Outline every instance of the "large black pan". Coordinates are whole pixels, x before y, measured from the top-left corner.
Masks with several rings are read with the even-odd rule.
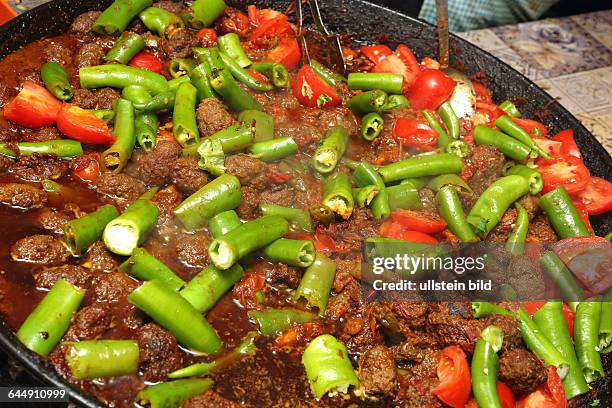
[[[484,68],[490,81],[489,85],[495,100],[502,100],[509,97],[523,96],[529,103],[521,108],[529,117],[546,106],[548,112],[547,123],[554,132],[569,128],[574,129],[577,143],[592,174],[606,178],[612,177],[612,161],[610,156],[597,140],[566,110],[532,82],[493,56],[456,36],[451,36],[451,62],[456,65],[463,66],[468,76]],[[336,31],[350,33],[354,39],[364,41],[387,37],[395,41],[408,44],[418,57],[435,56],[436,35],[434,27],[391,10],[360,0],[322,0],[323,13],[329,26]],[[86,11],[99,10],[110,4],[111,0],[56,0],[36,8],[0,27],[0,58],[32,41],[64,32],[75,17]],[[0,346],[47,385],[68,386],[51,366],[23,347],[12,333],[0,324]],[[587,401],[600,398],[603,403],[610,395],[610,380],[598,383],[593,392],[573,406],[588,406]],[[70,399],[79,405],[91,407],[104,407],[95,398],[69,386]],[[237,0],[228,3],[244,10],[248,3],[270,6],[283,11],[290,1],[282,0],[247,1]],[[599,216],[592,223],[599,234],[612,231],[612,216]]]

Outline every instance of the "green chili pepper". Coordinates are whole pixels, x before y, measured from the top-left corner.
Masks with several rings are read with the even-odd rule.
[[[224,211],[235,209],[240,204],[241,198],[241,193],[239,180],[234,175],[224,174],[204,186],[186,199],[174,209],[174,214],[182,223],[186,228],[192,230],[205,226],[210,218]]]
[[[433,191],[438,191],[443,187],[447,185],[453,186],[455,190],[459,193],[467,195],[472,195],[473,191],[465,181],[461,177],[456,174],[444,174],[435,177],[430,180],[426,183],[427,187]]]
[[[248,312],[248,316],[253,319],[256,320],[260,327],[260,332],[264,335],[271,335],[279,333],[297,324],[305,323],[314,320],[316,315],[310,312],[305,311],[293,308],[286,307],[277,309],[273,308],[267,308],[263,310],[252,310]]]
[[[115,43],[113,47],[104,57],[105,61],[110,62],[116,62],[120,64],[126,64],[139,52],[145,47],[144,39],[137,33],[127,31],[122,33]]]
[[[147,152],[151,151],[155,147],[156,141],[156,135],[159,124],[157,115],[153,112],[142,111],[137,111],[135,114],[134,124],[135,126],[136,140],[143,149]],[[123,97],[131,102],[134,106],[146,104],[153,99],[152,97],[144,87],[136,85],[131,85],[123,89],[122,94]]]
[[[129,258],[118,267],[120,271],[128,274],[142,281],[157,280],[161,282],[169,288],[176,291],[180,289],[185,283],[182,279],[175,274],[171,269],[162,262],[153,256],[145,248],[135,248],[132,252]]]
[[[221,97],[228,106],[233,110],[239,112],[246,110],[263,110],[262,105],[250,94],[243,89],[237,84],[227,68],[217,70],[213,69],[210,82],[212,87]]]
[[[553,158],[541,148],[530,135],[517,124],[507,115],[503,115],[496,120],[493,124],[503,132],[509,135],[537,153],[540,156],[548,160]]]
[[[251,89],[252,89],[258,92],[262,92],[269,91],[274,89],[273,85],[261,82],[255,78],[247,71],[242,67],[231,57],[222,52],[221,51],[220,56],[223,62],[233,77],[241,82]]]
[[[358,116],[364,116],[365,114],[373,112],[380,113],[385,105],[386,105],[388,96],[384,91],[377,89],[358,94],[352,97],[347,103],[347,107]]]
[[[497,225],[510,205],[529,191],[529,184],[527,180],[521,176],[512,175],[503,177],[493,182],[482,194],[478,199],[470,211],[467,217],[468,223],[472,225],[476,233],[485,238],[491,230]]]
[[[98,208],[97,210],[83,217],[69,221],[64,227],[64,233],[66,244],[73,254],[78,255],[82,253],[100,238],[107,224],[112,220],[116,218],[119,214],[117,210],[113,205],[108,204]]]
[[[338,85],[338,83],[343,82],[347,82],[347,79],[341,75],[329,69],[314,59],[310,59],[310,65],[315,72],[326,82],[330,85],[334,87]]]
[[[382,133],[384,126],[384,121],[381,115],[375,112],[371,112],[363,116],[361,124],[361,135],[363,139],[368,141],[372,141],[378,137]]]
[[[574,328],[574,337],[576,354],[583,374],[588,384],[598,379],[603,377],[605,373],[603,369],[598,347],[599,339],[599,327],[601,315],[601,298],[594,298],[580,303],[577,308],[575,317]]]
[[[165,78],[161,75],[148,70],[119,64],[111,64],[98,66],[84,67],[79,69],[79,74],[80,84],[82,88],[93,88],[112,87],[121,89],[131,85],[141,85],[154,95],[163,92],[168,91],[168,83]]]
[[[199,133],[196,119],[197,89],[189,83],[185,83],[180,85],[176,92],[176,101],[174,105],[173,118],[173,133],[175,138],[183,147],[192,145],[197,143],[199,139]]]
[[[520,118],[521,114],[515,104],[508,100],[505,100],[505,101],[498,105],[501,110],[511,117],[516,118]]]
[[[403,185],[399,185],[388,187],[386,189],[390,211],[397,209],[421,209],[423,206],[417,189],[410,185],[405,184]]]
[[[401,94],[403,86],[403,76],[399,74],[383,73],[350,73],[348,76],[348,86],[350,90],[373,90],[378,89],[386,92],[390,94]]]
[[[211,69],[207,62],[202,62],[191,70],[188,74],[188,77],[191,82],[196,88],[198,92],[198,100],[201,100],[212,97],[215,97],[215,94],[210,83]]]
[[[456,189],[449,185],[446,185],[439,189],[436,195],[437,204],[440,215],[447,223],[450,230],[463,242],[477,242],[479,239],[474,233],[470,225],[467,220],[456,190]]]
[[[112,4],[101,13],[94,23],[91,29],[95,33],[103,35],[113,35],[117,36],[123,32],[134,18],[143,10],[152,5],[152,0],[115,0]]]
[[[529,219],[528,214],[524,207],[516,201],[515,206],[517,210],[517,217],[512,230],[506,241],[506,249],[515,256],[521,255],[524,253],[524,249],[529,223]]]
[[[152,97],[148,102],[144,103],[135,103],[134,107],[140,111],[155,111],[168,110],[174,107],[176,91],[167,91],[158,94]]]
[[[138,370],[139,356],[139,350],[138,343],[133,340],[87,340],[76,342],[66,342],[68,346],[65,353],[65,359],[73,377],[79,380],[102,378],[107,378],[125,375],[137,374]]]
[[[580,217],[572,201],[564,187],[559,187],[543,195],[540,199],[539,205],[546,214],[551,224],[561,239],[582,236],[591,236],[590,232]]]
[[[219,237],[241,225],[241,222],[237,214],[234,210],[230,210],[219,213],[211,218],[208,223],[208,229],[212,237],[215,238]]]
[[[63,279],[59,279],[24,321],[16,334],[18,339],[29,349],[42,356],[46,356],[52,351],[63,336],[68,328],[73,314],[78,308],[86,292]]]
[[[380,188],[374,185],[364,186],[366,187],[356,188],[352,188],[354,202],[360,207],[364,207],[369,206],[372,200],[377,196],[380,191]]]
[[[211,264],[207,267],[187,283],[187,285],[178,293],[184,298],[199,312],[205,313],[214,307],[218,300],[240,280],[244,274],[244,269],[237,264],[224,271],[221,271]]]
[[[406,108],[410,106],[410,102],[409,101],[405,96],[401,95],[389,95],[388,97],[387,104],[383,107],[383,111],[388,111],[393,109],[397,109]]]
[[[235,33],[229,33],[219,37],[217,39],[219,50],[221,51],[222,55],[225,54],[241,68],[245,68],[250,66],[251,62],[242,47],[238,35]],[[224,58],[224,62],[227,63]]]
[[[274,86],[279,88],[286,87],[289,82],[289,74],[287,69],[284,65],[280,63],[268,62],[261,62],[259,63],[254,63],[251,67],[252,70],[263,74],[271,81]]]
[[[494,145],[506,156],[518,161],[523,161],[530,155],[530,148],[520,141],[509,136],[503,133],[490,128],[484,125],[479,125],[475,127],[474,138],[476,144]]]
[[[237,119],[246,126],[250,127],[254,135],[254,142],[261,142],[273,139],[274,137],[274,118],[267,113],[256,110],[245,110],[240,113]]]
[[[441,119],[445,125],[451,138],[455,140],[459,139],[460,132],[460,128],[459,119],[453,109],[451,104],[447,101],[442,104],[438,109],[438,113]]]
[[[315,151],[312,157],[313,162],[313,167],[319,172],[325,174],[332,172],[340,159],[345,153],[348,141],[348,131],[342,126],[338,125],[330,128],[327,132],[325,137],[321,142]]]
[[[134,120],[135,116],[134,109],[132,103],[125,99],[119,98],[116,107],[116,114],[114,128],[116,139],[112,146],[101,154],[101,159],[102,167],[114,173],[119,173],[126,165],[132,154],[136,140],[135,133],[135,124]]]
[[[159,383],[145,388],[139,391],[136,397],[136,401],[141,406],[147,406],[153,408],[169,408],[178,407],[193,397],[203,394],[213,387],[214,383],[212,379],[206,378],[201,379],[185,379],[168,382]]]
[[[549,277],[560,290],[565,299],[571,307],[575,310],[578,303],[584,300],[584,296],[582,290],[574,278],[570,271],[559,257],[553,251],[547,251],[542,254],[539,261],[542,266]]]
[[[514,315],[511,312],[495,304],[489,302],[483,301],[472,301],[471,305],[473,312],[473,317],[476,319],[482,318],[494,314],[512,316]]]
[[[194,16],[200,24],[197,28],[207,27],[211,25],[216,19],[222,15],[226,7],[226,3],[222,0],[197,0],[192,3],[191,8]]]
[[[360,187],[365,187],[369,185],[376,185],[379,189],[379,193],[372,201],[370,207],[374,216],[378,219],[384,218],[389,215],[391,211],[389,193],[381,176],[372,165],[364,161],[354,164],[353,181]],[[403,194],[401,191],[396,191],[397,197],[404,201]],[[399,206],[399,199],[397,203]]]
[[[420,189],[428,185],[429,183],[433,178],[431,177],[418,177],[414,178],[407,178],[400,181],[400,185],[410,184],[411,185],[416,189]],[[445,175],[443,176],[447,176],[449,175]]]
[[[174,78],[179,78],[177,77],[188,75],[196,66],[195,60],[191,59],[180,58],[176,58],[171,60],[168,68],[170,75]]]
[[[586,393],[589,389],[579,364],[569,331],[562,310],[562,303],[558,301],[551,301],[542,306],[533,316],[533,320],[544,335],[556,348],[569,363],[569,370],[566,376],[563,380],[563,386],[567,401],[578,395]]]
[[[351,183],[347,174],[339,172],[337,172],[325,179],[323,190],[322,204],[330,209],[341,217],[346,220],[349,219],[352,213],[354,206]]]
[[[290,137],[283,137],[275,139],[256,143],[250,146],[249,153],[260,160],[267,162],[277,161],[288,156],[295,155],[298,151],[298,146],[294,140]]]
[[[128,301],[150,316],[154,321],[172,333],[180,344],[198,351],[208,353],[217,353],[221,347],[221,341],[214,329],[204,318],[201,313],[192,306],[189,302],[176,292],[164,285],[161,281],[153,280],[146,282],[128,295]]]
[[[380,167],[378,171],[385,183],[390,183],[412,177],[432,176],[450,173],[459,173],[463,166],[462,162],[459,157],[452,154],[444,153],[430,154],[418,156],[407,159]]]
[[[308,211],[297,208],[283,207],[275,204],[261,203],[258,207],[263,216],[274,215],[279,216],[285,219],[294,227],[296,227],[310,233],[314,232],[314,227]]]
[[[209,255],[212,261],[217,268],[224,270],[228,269],[240,259],[250,253],[266,246],[278,239],[288,231],[289,225],[285,219],[278,216],[273,215],[261,217],[243,224],[237,228],[214,240],[209,247]]]
[[[41,77],[47,89],[56,97],[61,100],[68,100],[72,98],[75,92],[69,82],[68,74],[64,68],[59,64],[55,62],[47,62],[41,66]]]
[[[326,310],[330,292],[336,272],[336,263],[321,253],[317,252],[313,264],[307,268],[303,275],[300,283],[293,296],[293,301],[297,301],[303,297],[309,306],[318,308],[319,315],[324,315]]]
[[[91,113],[98,118],[102,120],[106,123],[112,123],[114,119],[115,114],[115,110],[106,110],[88,109],[90,110],[86,110]]]
[[[336,221],[336,214],[332,210],[327,207],[323,205],[315,205],[309,209],[309,213],[320,223],[325,225],[329,225]]]
[[[612,232],[609,233],[605,235],[605,239],[609,241],[610,242],[612,242]]]
[[[501,408],[501,404],[496,387],[496,382],[498,377],[499,365],[499,360],[497,354],[496,345],[500,346],[503,341],[503,334],[500,329],[494,326],[488,326],[477,341],[474,350],[471,367],[471,374],[472,390],[476,401],[480,407],[495,408]],[[486,341],[485,337],[490,339]]]
[[[567,374],[569,368],[569,364],[567,360],[555,347],[547,338],[538,327],[535,322],[531,319],[525,310],[521,307],[518,311],[518,324],[523,340],[529,349],[533,352],[544,362],[545,366],[555,366],[560,378],[563,380]]]
[[[446,153],[454,154],[460,158],[464,158],[468,156],[470,152],[470,148],[466,143],[461,140],[453,140],[448,143],[444,149]]]
[[[305,268],[309,266],[314,262],[315,254],[315,250],[314,243],[309,240],[297,240],[282,238],[280,238],[263,249],[263,255],[268,259],[274,262],[281,262],[291,266]]]
[[[348,393],[349,386],[353,386],[357,390],[360,386],[359,380],[354,371],[345,346],[344,344],[329,334],[324,334],[317,337],[309,343],[302,356],[302,361],[312,390],[316,398],[319,399],[328,393]]]
[[[159,209],[149,198],[140,198],[132,204],[120,215],[109,222],[106,226],[103,233],[103,240],[107,248],[112,252],[117,254],[126,256],[131,255],[133,250],[137,248],[145,239],[148,233],[152,230],[156,223],[159,215]]]
[[[429,125],[432,129],[438,133],[438,146],[443,148],[447,146],[451,140],[446,131],[442,127],[441,125],[429,111],[423,110],[422,112]]]
[[[75,140],[63,139],[38,142],[21,142],[14,144],[0,143],[0,154],[10,157],[17,158],[19,155],[28,156],[35,154],[54,155],[60,158],[79,156],[83,154],[81,143]],[[13,151],[12,149],[15,144],[18,149],[18,152]]]
[[[255,341],[259,335],[255,332],[249,332],[242,341],[236,348],[217,359],[211,362],[197,363],[177,370],[168,374],[168,378],[180,378],[196,376],[202,376],[210,374],[239,360],[246,356],[253,355],[257,350],[255,343]]]
[[[164,38],[170,38],[174,32],[184,26],[183,21],[175,14],[167,10],[156,7],[148,7],[139,14],[139,17],[148,30]]]
[[[175,92],[181,84],[185,83],[190,81],[190,78],[187,76],[179,76],[181,77],[174,78],[170,80],[167,82],[168,86],[168,91]]]
[[[609,290],[602,300],[601,315],[600,325],[599,332],[599,342],[598,347],[600,352],[606,354],[612,351],[612,290]]]
[[[531,168],[524,165],[514,165],[507,170],[506,175],[519,175],[525,177],[529,182],[530,194],[534,195],[539,193],[542,189],[543,185],[543,180],[541,174],[535,170]]]

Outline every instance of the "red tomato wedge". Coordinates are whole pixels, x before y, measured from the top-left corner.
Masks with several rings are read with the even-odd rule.
[[[447,223],[440,218],[432,214],[427,214],[417,211],[402,209],[396,209],[391,214],[391,218],[397,223],[398,223],[408,230],[412,230],[430,234],[439,232],[443,230],[447,227]]]
[[[268,51],[264,60],[273,62],[282,63],[290,71],[297,67],[301,58],[301,49],[295,37],[282,37],[279,42],[275,47]]]
[[[278,17],[263,21],[253,30],[249,36],[249,41],[254,41],[260,38],[269,37],[279,37],[288,35],[295,36],[295,31],[291,25],[287,20],[287,17],[283,15],[282,17]]]
[[[557,141],[545,137],[535,136],[534,135],[533,139],[537,144],[537,145],[554,158],[559,157],[563,154],[563,147],[561,142]],[[539,156],[536,160],[537,163],[545,163],[547,160],[540,157]]]
[[[142,51],[137,54],[129,61],[128,65],[130,66],[148,70],[159,74],[162,72],[163,66],[162,62],[154,55],[146,51]]]
[[[584,189],[588,182],[590,177],[589,171],[580,159],[573,156],[562,156],[552,160],[540,161],[536,170],[541,173],[544,185],[542,192],[543,194],[562,186],[567,190],[568,194],[572,195],[577,193]]]
[[[204,43],[209,44],[216,43],[217,41],[217,36],[215,30],[211,28],[202,28],[196,33],[196,37],[200,38]]]
[[[397,47],[396,52],[387,56],[378,63],[374,68],[373,72],[382,72],[398,74],[402,75],[404,78],[404,89],[407,89],[413,85],[420,70],[416,57],[408,47],[402,44]]]
[[[254,5],[249,5],[247,9],[248,11],[248,17],[251,24],[256,27],[262,22],[268,20],[278,18],[282,18],[287,19],[287,16],[278,11],[269,8],[263,9],[259,9]]]
[[[573,339],[574,327],[574,313],[567,304],[563,304],[562,308],[562,312],[571,336]],[[537,312],[547,301],[530,301],[522,304],[523,307],[527,313],[531,316]]]
[[[580,217],[591,234],[595,233],[590,223],[590,220],[588,210],[586,204],[580,199],[576,197],[572,197],[572,201]]]
[[[477,112],[486,115],[488,121],[487,124],[488,126],[492,126],[497,119],[505,114],[503,110],[493,103],[481,101],[477,101],[475,105]]]
[[[75,163],[73,173],[76,177],[85,182],[91,183],[96,181],[100,174],[99,158],[99,154],[95,153],[88,153],[77,158],[72,161]]]
[[[516,407],[519,408],[563,408],[567,407],[567,404],[561,380],[558,375],[554,366],[550,366],[546,368],[548,378],[547,382],[539,387],[534,391],[517,402]]]
[[[448,346],[441,351],[438,361],[437,370],[437,375],[440,382],[431,392],[444,403],[454,408],[463,408],[469,398],[471,389],[470,376],[470,371],[466,356],[462,349],[458,346]]]
[[[533,135],[537,135],[536,128],[541,134],[541,136],[548,136],[548,131],[547,127],[543,124],[537,121],[529,119],[517,118],[512,118],[513,121],[521,127],[528,133],[533,136]]]
[[[402,143],[403,145],[413,147],[423,151],[427,151],[435,149],[437,145],[438,133],[426,124],[419,121],[413,118],[396,118],[393,125],[392,136],[398,143]]]
[[[89,144],[102,144],[106,145],[111,144],[115,141],[115,137],[110,131],[106,123],[91,113],[75,105],[64,103],[57,118],[57,128],[67,137]]]
[[[496,384],[497,393],[501,403],[501,408],[515,408],[515,398],[513,393],[511,389],[505,384],[503,382],[497,381]]]
[[[589,215],[598,215],[612,210],[612,184],[606,180],[598,177],[591,176],[583,190],[577,194],[577,198],[581,199],[586,206]]]
[[[417,242],[422,243],[437,244],[438,240],[430,235],[419,231],[408,230],[400,223],[389,220],[383,223],[380,227],[380,234],[385,237],[403,240],[410,242]]]
[[[365,46],[360,48],[359,51],[375,64],[378,64],[388,56],[393,54],[393,51],[388,47],[384,45],[373,45],[371,46]]]
[[[334,107],[340,103],[341,99],[334,88],[328,84],[321,78],[315,72],[310,65],[303,65],[297,73],[292,85],[293,94],[303,106],[314,108],[319,108]]]
[[[554,141],[561,143],[561,154],[572,156],[582,159],[582,156],[578,147],[575,142],[574,137],[574,131],[570,129],[566,129],[559,132],[550,139]]]
[[[472,82],[473,87],[475,91],[477,101],[492,104],[492,98],[490,93],[488,89],[484,84],[477,82]]]
[[[432,69],[427,69],[420,72],[417,76],[414,83],[408,89],[407,96],[411,103],[412,109],[436,109],[451,96],[455,86],[455,81],[438,70]]]
[[[57,99],[45,88],[30,81],[26,81],[18,95],[5,106],[3,112],[4,118],[19,125],[34,129],[49,126],[55,123],[59,111],[63,103]]]

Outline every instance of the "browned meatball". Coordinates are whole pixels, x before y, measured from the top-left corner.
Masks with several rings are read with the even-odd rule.
[[[71,100],[72,103],[84,109],[112,109],[112,104],[113,100],[120,98],[120,93],[112,88],[106,87],[94,91],[80,88],[75,90],[73,98]]]
[[[90,32],[93,25],[102,12],[99,11],[92,11],[81,14],[77,17],[69,28],[69,32],[75,34],[86,34]]]
[[[86,257],[86,262],[88,262],[91,269],[95,271],[105,272],[109,272],[113,271],[118,267],[119,263],[116,258],[106,247],[102,241],[97,241],[88,249]]]
[[[214,391],[210,390],[203,394],[192,398],[185,402],[182,406],[182,408],[237,408],[241,406],[241,405],[233,401],[227,399],[223,397]]]
[[[216,132],[226,128],[233,124],[236,121],[226,109],[222,102],[215,98],[205,98],[199,103],[196,114],[199,131],[201,137],[209,136]]]
[[[398,386],[397,377],[397,371],[395,365],[395,359],[390,349],[382,345],[379,345],[372,348],[360,357],[359,364],[359,380],[367,395],[378,396],[384,396],[391,397],[395,395]]]
[[[161,47],[168,57],[169,59],[180,58],[189,58],[192,54],[192,48],[199,45],[199,41],[194,32],[186,29],[179,29],[168,39],[162,39],[161,43]]]
[[[140,368],[143,373],[145,380],[154,382],[166,380],[167,374],[181,367],[182,359],[176,340],[173,335],[153,323],[149,323],[141,327],[138,332],[138,343],[140,351]]]
[[[176,247],[177,259],[187,266],[198,268],[203,268],[209,264],[208,248],[210,244],[211,240],[207,234],[200,232],[197,233],[183,236],[179,238]]]
[[[174,162],[174,166],[172,170],[172,181],[181,192],[188,195],[192,194],[208,183],[208,175],[198,167],[198,159],[194,157],[180,157]]]
[[[67,259],[69,252],[62,242],[49,235],[34,235],[18,240],[11,248],[11,256],[13,260],[27,262],[49,265],[58,265],[62,263]]]
[[[510,387],[516,395],[520,395],[528,393],[547,381],[546,369],[537,357],[527,350],[518,348],[502,353],[500,357],[499,379]]]
[[[115,174],[110,172],[106,172],[101,174],[97,181],[97,191],[100,193],[115,199],[118,204],[123,207],[130,204],[146,191],[146,186],[140,181],[124,173]]]
[[[0,184],[0,203],[14,207],[26,209],[38,208],[43,207],[47,200],[47,196],[44,191],[33,186],[26,184],[8,183],[10,184]]]
[[[98,44],[94,43],[86,43],[81,46],[77,51],[75,57],[75,65],[79,68],[83,67],[94,66],[102,64],[104,57],[106,53],[103,47]]]
[[[72,324],[65,336],[65,338],[73,341],[97,339],[110,329],[113,322],[113,314],[108,304],[96,302],[81,309],[73,318]]]
[[[50,179],[54,180],[58,179],[67,173],[69,168],[67,162],[56,158],[52,156],[34,154],[30,156],[21,156],[17,162],[11,167],[11,170],[15,176],[25,181],[41,181]]]
[[[181,155],[182,150],[179,144],[171,141],[162,141],[157,143],[154,149],[147,153],[143,151],[139,150],[134,153],[130,162],[126,170],[126,173],[140,180],[148,185],[161,185],[167,182],[170,178],[175,162]]]
[[[60,210],[53,208],[45,207],[37,214],[36,218],[36,222],[38,226],[42,228],[50,231],[56,233],[62,233],[64,227],[66,223],[74,218],[74,215],[68,211]]]
[[[137,285],[136,281],[131,278],[126,274],[122,272],[111,272],[109,273],[102,273],[95,276],[92,282],[92,284],[95,300],[102,302],[116,302],[121,299],[126,297],[129,293],[136,289]]]
[[[73,265],[64,265],[55,267],[45,268],[35,275],[35,283],[38,288],[49,289],[60,279],[63,279],[75,285],[84,289],[88,288],[92,278],[92,274],[90,270],[81,266]]]

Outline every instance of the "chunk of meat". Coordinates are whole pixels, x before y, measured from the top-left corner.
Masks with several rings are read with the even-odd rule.
[[[146,186],[139,180],[124,173],[115,174],[110,172],[106,172],[101,174],[97,181],[97,191],[102,194],[113,198],[120,207],[125,207],[133,202],[146,191]]]
[[[545,367],[533,353],[521,348],[515,348],[515,349],[502,353],[499,362],[499,379],[511,388],[515,395],[520,395],[528,393],[547,381],[547,376]]]
[[[414,301],[403,301],[401,302],[391,302],[390,304],[391,310],[395,316],[410,328],[415,329],[423,327],[429,310],[426,302]]]
[[[40,73],[40,70],[36,68],[32,68],[26,65],[19,73],[17,77],[17,80],[21,88],[27,81],[32,82],[39,85],[44,86]]]
[[[242,188],[242,199],[240,204],[236,211],[241,218],[250,219],[257,217],[258,213],[258,207],[260,203],[269,203],[289,207],[293,205],[294,199],[294,191],[288,187],[283,185],[274,190],[267,189],[261,190],[248,186]]]
[[[47,265],[57,265],[61,264],[68,258],[69,254],[68,250],[62,242],[50,235],[32,235],[18,240],[11,248],[11,256],[13,260],[25,262],[37,263]]]
[[[13,164],[14,163],[13,159],[10,158],[5,156],[0,156],[0,172],[3,172],[1,173],[8,171]]]
[[[75,34],[87,34],[90,32],[93,25],[102,12],[99,11],[92,11],[81,14],[77,17],[69,28],[69,32]]]
[[[183,199],[181,194],[174,185],[170,185],[157,193],[152,201],[156,204],[160,211],[157,223],[158,227],[172,222],[174,216],[173,211],[180,203]]]
[[[55,209],[56,208],[44,207],[40,211],[36,216],[36,223],[40,228],[59,234],[63,233],[63,229],[67,222],[68,222],[74,218],[74,214],[68,211]]]
[[[38,142],[61,139],[61,135],[57,128],[53,127],[44,127],[44,128],[33,130],[29,130],[21,134],[20,137],[21,141],[26,142]]]
[[[55,267],[45,268],[34,276],[36,285],[37,288],[50,289],[59,279],[63,279],[81,288],[86,289],[89,287],[93,274],[86,268],[76,265],[64,265]]]
[[[295,289],[298,287],[302,274],[298,268],[292,267],[280,262],[276,262],[274,263],[267,263],[264,272],[267,281],[273,285],[283,284],[290,288]]]
[[[227,399],[223,397],[217,393],[211,390],[210,390],[205,393],[201,395],[192,398],[185,402],[182,406],[182,408],[239,408],[241,405],[233,401]]]
[[[501,176],[505,162],[505,156],[496,147],[489,145],[477,145],[472,148],[471,162],[471,166],[473,173],[468,182],[469,186],[475,191],[475,196],[479,196],[493,181]]]
[[[64,66],[68,66],[72,64],[72,57],[73,51],[66,45],[60,42],[51,41],[44,49],[44,57],[47,62],[55,62],[60,64]]]
[[[84,109],[112,109],[112,101],[121,97],[120,93],[116,90],[110,87],[106,87],[95,90],[92,90],[79,88],[74,91],[74,95],[70,102]]]
[[[487,242],[502,243],[506,242],[509,234],[511,233],[517,218],[517,210],[514,208],[509,208],[503,215],[500,221],[493,229],[486,238]]]
[[[101,65],[104,59],[106,53],[103,47],[96,43],[87,43],[80,46],[77,51],[75,55],[75,65],[79,68],[92,66]]]
[[[65,336],[65,339],[75,341],[96,339],[102,336],[106,331],[110,329],[113,323],[113,314],[108,304],[96,302],[83,308],[73,317],[71,326]]]
[[[162,49],[169,59],[182,58],[188,58],[192,56],[192,48],[199,45],[199,40],[196,36],[195,33],[187,29],[179,29],[168,39],[161,39],[161,46]]]
[[[211,242],[211,239],[209,235],[203,232],[197,232],[193,234],[185,234],[177,239],[176,248],[177,259],[186,266],[197,268],[203,268],[209,264],[208,248]]]
[[[427,316],[426,329],[427,331],[441,348],[450,345],[458,345],[467,353],[471,355],[474,349],[475,343],[479,338],[481,330],[480,323],[475,320],[464,319],[464,318],[444,312],[432,312]]]
[[[192,194],[208,183],[208,175],[198,167],[198,159],[194,157],[181,157],[174,161],[171,177],[172,181],[181,192],[187,195]]]
[[[140,180],[150,186],[159,186],[165,184],[170,178],[175,162],[181,155],[182,150],[179,144],[171,141],[160,140],[156,145],[154,149],[147,153],[141,150],[135,151],[126,170],[126,173]]]
[[[145,380],[154,382],[166,380],[167,374],[181,367],[182,363],[182,357],[175,338],[171,333],[152,323],[150,323],[141,327],[138,331],[137,339],[140,351],[139,364]]]
[[[493,314],[482,319],[485,327],[491,325],[497,326],[502,330],[504,335],[503,339],[502,352],[522,347],[522,338],[517,321],[514,317],[503,315]]]
[[[47,200],[47,196],[46,192],[31,185],[14,183],[10,183],[6,184],[0,184],[0,203],[14,207],[25,209],[39,208],[44,206]]]
[[[17,177],[25,181],[41,181],[49,179],[54,180],[58,179],[68,172],[69,167],[67,162],[56,158],[52,156],[44,155],[34,154],[30,156],[21,156],[17,162],[13,164],[10,171]]]
[[[226,128],[233,124],[235,120],[227,110],[222,102],[216,98],[212,97],[203,99],[199,104],[196,113],[198,127],[201,137],[209,136],[216,132]]]
[[[112,272],[106,273],[97,274],[92,281],[92,285],[94,297],[97,301],[110,303],[117,302],[121,299],[126,297],[129,293],[136,289],[137,285],[136,281],[131,278],[126,274],[122,272]]]
[[[179,2],[165,0],[154,2],[152,6],[155,7],[163,9],[168,11],[179,16],[184,12],[185,12],[185,8],[182,2]]]
[[[267,167],[266,163],[249,155],[237,154],[228,157],[225,162],[226,172],[235,176],[238,178],[242,186],[248,185],[261,174],[266,171]]]
[[[393,397],[397,391],[397,371],[395,365],[395,359],[390,349],[382,345],[379,345],[372,348],[360,357],[358,374],[360,382],[367,395]]]
[[[555,241],[558,240],[558,236],[550,224],[546,216],[542,215],[537,216],[530,222],[528,230],[528,241],[532,241],[545,242]]]
[[[366,238],[378,235],[378,222],[374,217],[369,208],[365,208],[355,207],[352,215],[349,220],[333,223],[327,226],[320,226],[320,231],[331,238],[337,245],[344,249],[360,251],[362,243]]]
[[[119,263],[114,254],[110,253],[102,241],[96,241],[88,250],[86,256],[86,262],[92,270],[100,272],[110,272],[116,270],[119,264]]]

